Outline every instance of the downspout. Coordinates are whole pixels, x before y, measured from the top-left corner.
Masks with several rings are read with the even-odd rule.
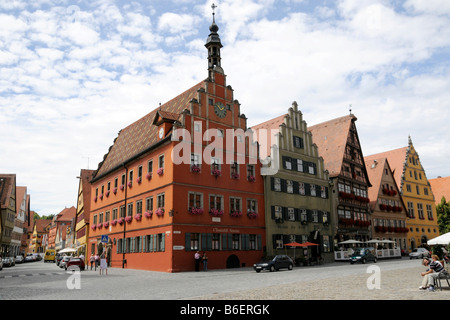
[[[125,170],[126,170],[125,179],[125,186],[124,184],[125,192],[125,197],[124,202],[125,204],[124,211],[125,216],[124,219],[127,215],[127,191],[128,187],[127,183],[128,177],[128,167],[127,167],[124,162],[122,165]],[[123,254],[122,265],[122,269],[124,269],[126,261],[125,257],[126,247],[126,221],[124,221],[123,237],[122,248]]]

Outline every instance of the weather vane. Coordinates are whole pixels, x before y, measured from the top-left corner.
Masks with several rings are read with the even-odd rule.
[[[217,7],[214,2],[211,6],[211,7],[213,11],[212,16],[213,14],[213,22],[214,20],[215,12],[214,12]]]

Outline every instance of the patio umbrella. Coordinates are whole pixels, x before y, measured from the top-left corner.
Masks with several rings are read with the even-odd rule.
[[[300,246],[304,247],[313,246],[318,246],[318,244],[309,242],[305,242],[300,245]]]
[[[450,242],[450,232],[449,232],[427,241],[427,244],[430,245],[435,245],[439,244],[444,245],[448,245]]]
[[[360,241],[359,241],[351,239],[349,240],[344,241],[337,243],[340,244],[360,244],[365,243]]]
[[[302,247],[302,244],[295,242],[291,242],[283,245],[286,246],[294,247],[294,263],[295,261],[295,247]]]
[[[75,252],[78,250],[71,248],[66,248],[61,250],[57,253],[66,253],[71,252]]]

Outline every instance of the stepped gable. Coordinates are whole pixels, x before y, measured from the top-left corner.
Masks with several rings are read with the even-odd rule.
[[[312,126],[308,127],[308,131],[312,133],[313,142],[318,146],[319,155],[323,157],[326,169],[329,171],[330,177],[335,177],[340,174],[348,137],[352,122],[358,119],[353,115],[347,115]]]
[[[179,116],[185,109],[189,109],[190,103],[192,99],[197,97],[197,91],[201,88],[205,88],[205,82],[203,81],[196,85],[159,107],[155,109],[140,119],[120,131],[118,136],[115,140],[113,145],[105,156],[103,162],[99,163],[98,169],[94,179],[97,179],[121,166],[130,159],[147,150],[158,142],[157,135],[157,126],[153,125],[157,112],[167,117],[174,118],[174,114]]]
[[[259,143],[261,146],[263,143],[267,145],[267,148],[261,148],[260,152],[265,149],[266,153],[267,154],[261,154],[259,155],[263,158],[270,156],[271,150],[271,144],[274,140],[272,138],[272,130],[276,130],[279,131],[279,126],[284,123],[284,119],[288,116],[288,114],[284,114],[282,115],[251,127],[250,129],[256,134],[256,139]],[[261,141],[259,133],[259,130],[267,130],[267,132],[266,141]]]

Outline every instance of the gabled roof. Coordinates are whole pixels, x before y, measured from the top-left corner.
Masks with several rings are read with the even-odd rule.
[[[289,114],[284,114],[275,118],[256,125],[251,127],[251,129],[256,135],[258,141],[260,145],[265,144],[267,145],[266,148],[260,148],[260,152],[265,149],[266,153],[267,154],[260,154],[260,158],[264,158],[270,155],[271,151],[272,135],[271,137],[272,131],[272,130],[276,130],[279,131],[279,126],[284,123],[284,119]],[[259,130],[267,130],[267,132],[266,141],[260,141],[261,135],[260,137]]]
[[[39,233],[43,233],[46,226],[47,227],[50,223],[51,225],[52,219],[37,219],[36,221],[35,219],[35,223],[36,231]]]
[[[330,177],[335,177],[340,174],[348,137],[352,122],[358,119],[353,115],[349,115],[331,120],[312,126],[308,127],[308,131],[312,133],[313,142],[318,146],[319,155],[323,157],[325,166],[325,169],[329,171]]]
[[[402,174],[403,174],[406,159],[408,151],[408,147],[404,147],[402,148],[396,149],[389,151],[376,154],[369,156],[375,158],[386,158],[388,161],[398,188],[401,189]]]
[[[177,120],[182,112],[190,107],[190,101],[197,96],[197,92],[201,87],[205,88],[205,81],[202,81],[173,99],[161,106],[155,109],[140,119],[120,131],[118,136],[115,140],[113,145],[105,156],[103,161],[99,165],[94,180],[97,179],[118,168],[123,164],[149,149],[159,141],[157,137],[157,127],[153,125],[157,112],[162,116],[170,119],[174,121]]]
[[[445,197],[446,201],[450,203],[450,176],[448,177],[439,177],[435,179],[430,179],[428,180],[431,186],[432,192],[435,197],[435,201],[438,205],[441,201],[442,197]]]

